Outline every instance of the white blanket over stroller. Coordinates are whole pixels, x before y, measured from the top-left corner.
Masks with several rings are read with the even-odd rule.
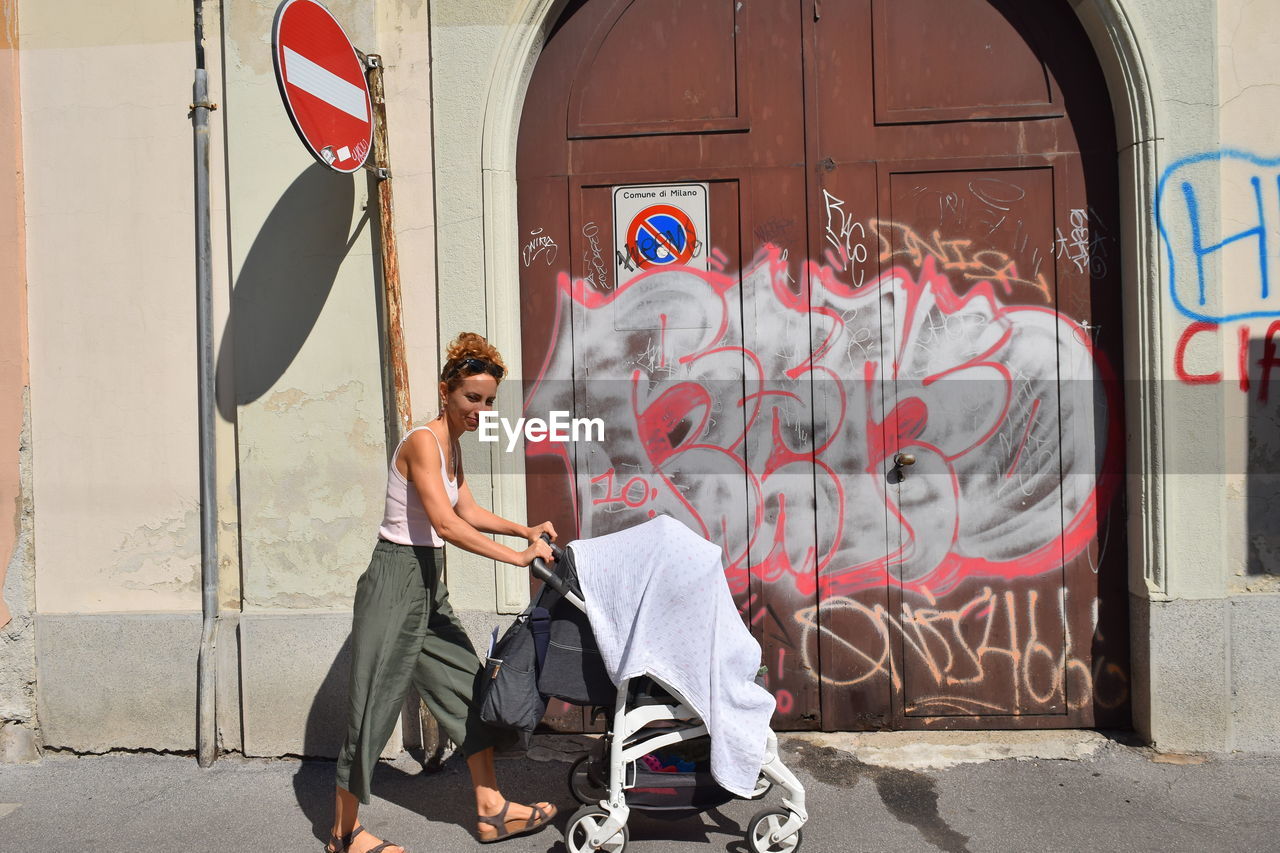
[[[734,604],[723,573],[721,548],[707,541],[673,518],[660,516],[639,526],[601,537],[570,543],[586,604],[586,610],[608,674],[616,684],[627,678],[649,675],[676,689],[705,723],[711,736],[711,771],[718,784],[736,795],[749,796],[755,787],[762,764],[775,699],[754,681],[761,662],[761,648],[744,624]]]

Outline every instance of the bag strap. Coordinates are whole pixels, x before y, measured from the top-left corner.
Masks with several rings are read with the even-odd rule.
[[[534,639],[537,671],[540,672],[544,663],[549,642],[550,624],[551,620],[548,609],[541,607],[533,607],[530,612],[529,625]]]

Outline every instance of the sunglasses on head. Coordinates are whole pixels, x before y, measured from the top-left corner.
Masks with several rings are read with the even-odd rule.
[[[500,381],[505,373],[504,368],[500,365],[474,357],[468,357],[458,361],[450,368],[446,369],[444,376],[446,380],[460,374],[465,370],[471,375],[482,373],[487,373]]]

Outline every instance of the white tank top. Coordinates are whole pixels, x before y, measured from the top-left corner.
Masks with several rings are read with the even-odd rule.
[[[409,545],[443,547],[444,541],[433,528],[417,491],[397,469],[396,462],[405,441],[416,431],[426,429],[441,449],[441,476],[452,507],[457,505],[459,484],[457,479],[450,480],[447,474],[444,450],[434,432],[424,427],[418,427],[406,434],[397,447],[390,464],[384,516],[379,532],[379,537],[394,543]]]

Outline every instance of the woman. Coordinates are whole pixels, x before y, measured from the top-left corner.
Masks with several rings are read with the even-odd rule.
[[[443,731],[466,756],[476,796],[478,840],[485,843],[538,830],[554,817],[557,808],[545,802],[527,806],[507,802],[499,792],[494,772],[494,742],[503,736],[484,725],[472,700],[473,684],[482,666],[449,604],[441,572],[444,541],[480,555],[525,568],[536,558],[553,559],[541,533],[556,535],[550,521],[530,528],[489,513],[475,502],[462,471],[458,437],[478,427],[480,413],[491,409],[506,366],[497,350],[478,334],[462,333],[450,346],[440,380],[441,413],[436,419],[406,435],[395,452],[389,471],[385,514],[371,563],[358,582],[354,608],[348,734],[338,759],[335,819],[327,851],[340,853],[403,853],[403,849],[375,837],[356,822],[359,804],[369,802],[369,781],[381,750],[389,738],[411,685],[416,687]],[[530,545],[520,552],[492,540],[485,533],[523,537]]]

